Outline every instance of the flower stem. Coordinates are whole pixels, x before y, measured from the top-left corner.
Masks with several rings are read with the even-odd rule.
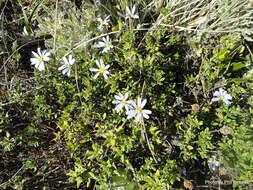
[[[146,139],[148,146],[148,147],[155,162],[158,163],[154,155],[150,146],[149,139],[148,138],[144,124],[144,122],[142,119],[142,129],[144,136]]]

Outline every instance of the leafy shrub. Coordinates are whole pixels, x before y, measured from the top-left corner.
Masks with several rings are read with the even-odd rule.
[[[173,0],[163,8],[160,15],[156,15],[160,7],[151,1],[136,1],[136,13],[140,19],[125,19],[125,11],[127,5],[132,9],[133,4],[115,0],[111,2],[85,2],[79,7],[67,1],[57,4],[58,9],[53,8],[42,5],[44,11],[41,16],[37,15],[38,27],[35,31],[36,36],[52,36],[44,42],[47,49],[52,53],[51,60],[45,63],[46,70],[40,72],[34,68],[35,80],[37,84],[31,104],[33,110],[30,116],[32,126],[44,124],[56,124],[59,131],[55,133],[57,141],[64,140],[65,144],[69,151],[69,155],[75,162],[68,174],[70,182],[75,182],[77,187],[86,186],[94,186],[98,189],[163,189],[180,186],[179,181],[188,179],[193,181],[194,185],[204,184],[207,179],[220,179],[220,175],[208,165],[213,155],[217,156],[219,164],[226,169],[229,178],[250,183],[252,178],[252,153],[250,149],[252,136],[252,84],[250,69],[252,59],[250,50],[244,40],[228,32],[214,37],[212,25],[203,32],[196,27],[197,34],[183,30],[177,31],[170,28],[172,21],[176,24],[183,22],[179,16],[171,17],[177,13],[178,4],[172,5]],[[132,119],[128,119],[123,109],[117,114],[113,102],[119,93],[129,93],[129,98],[136,103],[138,98],[147,99],[145,109],[153,111],[149,118],[137,123]],[[102,59],[105,65],[110,65],[108,79],[105,79],[101,73],[97,79],[93,78],[94,74],[89,68],[95,68],[96,62]],[[212,101],[213,95],[220,88],[225,89],[232,97],[232,104],[228,105],[221,101],[216,102]],[[70,78],[57,69],[64,64],[63,57],[67,58],[71,54],[76,61],[70,68]],[[108,35],[113,48],[102,54],[102,49],[97,47],[98,42]],[[98,30],[98,17],[104,18],[111,13],[109,25],[104,27],[103,31]],[[7,136],[0,143],[6,149],[11,150],[11,143],[16,143],[6,132]],[[224,125],[229,126],[231,132],[227,135],[222,134],[221,130]],[[186,2],[181,9],[187,9],[192,6]],[[186,176],[180,175],[180,171],[185,168],[187,172]],[[251,33],[241,30],[244,36]],[[213,13],[220,10],[220,3]],[[218,18],[224,18],[221,11]],[[213,14],[210,20],[206,24],[214,20]],[[195,22],[190,29],[197,26]],[[198,173],[193,172],[197,167]],[[236,14],[238,10],[231,13]]]

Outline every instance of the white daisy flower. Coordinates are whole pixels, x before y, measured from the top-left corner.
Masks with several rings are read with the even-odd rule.
[[[107,38],[104,37],[102,38],[103,42],[100,41],[97,46],[98,47],[103,47],[104,48],[102,52],[102,53],[106,52],[105,53],[111,49],[112,47],[113,49],[113,46],[109,40],[109,36],[105,37]]]
[[[66,57],[63,57],[64,65],[62,65],[62,66],[58,68],[58,70],[62,70],[62,73],[63,75],[67,73],[68,78],[70,75],[70,71],[72,66],[75,62],[75,59],[71,57],[73,56],[71,55],[69,55],[69,59],[67,61]]]
[[[219,91],[215,91],[213,95],[213,96],[217,96],[213,98],[212,97],[212,102],[218,101],[220,100],[226,103],[227,104],[232,104],[230,103],[232,102],[228,101],[232,99],[232,96],[226,92],[226,91],[221,88],[219,88]]]
[[[33,50],[32,53],[35,57],[34,58],[30,58],[31,64],[31,65],[35,65],[36,68],[40,71],[44,70],[45,68],[44,62],[47,61],[49,61],[50,60],[49,55],[50,57],[51,53],[46,51],[47,50],[42,50],[42,53],[39,47],[37,50],[38,53],[35,53]]]
[[[97,19],[97,20],[99,23],[98,29],[101,31],[103,30],[103,26],[106,25],[108,25],[110,20],[109,18],[110,16],[111,15],[107,16],[104,20],[100,18]]]
[[[220,129],[221,133],[224,133],[222,134],[227,135],[231,133],[231,131],[230,127],[229,127],[225,125]]]
[[[129,119],[135,116],[136,116],[135,120],[137,124],[144,116],[144,118],[149,119],[149,115],[147,115],[153,113],[149,110],[144,110],[143,108],[145,105],[147,101],[145,98],[142,102],[141,98],[138,97],[137,102],[137,106],[133,101],[132,104],[134,108],[134,109],[127,112],[126,114],[128,115],[127,119]]]
[[[100,59],[100,63],[97,59],[96,62],[96,63],[98,67],[98,69],[96,68],[90,68],[89,70],[93,72],[97,72],[94,76],[93,78],[96,79],[99,75],[100,73],[103,74],[104,78],[106,79],[109,77],[106,75],[109,75],[108,69],[110,66],[111,65],[107,65],[105,66],[103,61],[104,60]]]
[[[124,106],[126,110],[128,113],[129,109],[133,108],[132,107],[131,104],[135,103],[131,100],[127,100],[129,96],[129,94],[127,93],[123,96],[120,92],[118,96],[116,95],[114,96],[116,100],[111,103],[116,104],[118,105],[115,108],[116,112],[119,113]]]
[[[137,19],[140,17],[136,14],[135,13],[135,8],[136,10],[135,4],[132,9],[132,10],[131,12],[128,6],[126,6],[126,19],[127,19],[134,18],[132,19]]]

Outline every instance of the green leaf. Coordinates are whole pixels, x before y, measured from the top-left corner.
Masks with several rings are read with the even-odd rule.
[[[166,8],[162,8],[161,10],[161,14],[164,16],[167,16],[168,15],[170,11],[170,7]]]
[[[230,52],[229,50],[223,49],[225,50],[221,50],[218,55],[218,59],[221,61],[223,61],[227,56]]]
[[[126,186],[126,190],[137,190],[138,189],[136,183],[132,182],[130,183]]]
[[[81,184],[83,181],[84,180],[80,177],[78,177],[76,178],[77,188],[79,188]]]
[[[33,169],[35,172],[37,169],[35,162],[31,161],[26,161],[25,164],[25,168],[29,169]]]
[[[12,52],[14,52],[17,48],[18,47],[17,40],[15,40],[12,45]]]
[[[32,18],[33,16],[39,7],[43,2],[45,0],[41,0],[36,6],[33,10],[28,20],[29,22],[30,24],[32,20]]]
[[[106,117],[106,113],[104,113],[103,116],[103,121]]]
[[[90,176],[94,179],[96,179],[96,175],[95,177],[94,173],[90,172],[88,172]]]
[[[155,134],[153,133],[159,128],[152,126],[151,126],[149,130],[151,133],[151,134]]]
[[[123,186],[128,183],[128,181],[126,177],[127,176],[113,176],[112,178],[112,182],[114,186]]]
[[[29,20],[25,12],[22,2],[22,0],[18,0],[20,5],[21,6],[24,18],[25,26],[27,31],[29,35],[32,33]]]
[[[248,82],[248,80],[243,78],[234,78],[233,81],[238,84],[245,82]]]
[[[122,30],[122,22],[120,21],[118,21],[119,30]]]
[[[236,71],[240,69],[245,67],[245,64],[241,62],[237,62],[239,63],[232,63],[233,67],[233,71]]]
[[[194,148],[192,146],[188,145],[187,148],[188,150],[192,150]]]

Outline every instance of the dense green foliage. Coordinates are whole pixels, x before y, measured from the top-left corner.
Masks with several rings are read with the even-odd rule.
[[[1,88],[0,121],[0,138],[1,156],[4,160],[21,156],[25,158],[21,160],[21,171],[46,177],[52,173],[44,173],[40,168],[41,164],[54,165],[58,158],[67,157],[65,174],[70,183],[81,189],[94,187],[99,190],[112,189],[116,190],[155,189],[183,188],[183,181],[190,180],[195,189],[203,188],[207,180],[225,180],[236,181],[233,185],[243,189],[251,185],[253,177],[253,153],[252,149],[253,125],[253,90],[252,59],[250,31],[244,23],[236,27],[241,30],[234,32],[225,27],[226,32],[219,32],[220,23],[213,25],[214,19],[221,20],[227,18],[225,13],[216,17],[211,14],[210,20],[206,21],[204,26],[193,18],[181,26],[182,20],[177,15],[181,5],[183,11],[195,4],[189,5],[180,1],[176,4],[161,1],[157,2],[149,0],[125,1],[116,0],[112,1],[85,1],[79,4],[66,1],[51,3],[47,0],[34,3],[31,13],[26,13],[24,7],[25,3],[19,2],[25,21],[24,26],[26,30],[25,34],[43,39],[44,44],[37,44],[27,49],[25,54],[19,51],[17,41],[10,45],[11,39],[2,34],[1,52],[10,51],[5,67],[5,76],[1,77],[6,86]],[[148,99],[145,108],[152,111],[148,118],[136,124],[135,119],[128,119],[125,110],[115,111],[113,101],[120,92],[124,94],[129,92],[129,98],[137,103],[137,98]],[[28,177],[16,174],[3,184],[2,188],[27,189],[34,184],[44,188],[53,189],[54,185],[41,185]],[[30,58],[38,46],[51,52],[50,61],[45,62],[45,70],[41,71],[30,65]],[[30,153],[39,147],[48,148],[46,138],[50,138],[50,143],[63,147],[56,157],[50,155],[43,161],[36,160],[36,155],[41,153]],[[96,60],[103,59],[105,65],[110,65],[108,79],[104,78],[102,74],[95,80],[90,68],[96,68]],[[63,57],[67,57],[71,54],[75,59],[69,78],[57,69],[64,64]],[[240,13],[242,17],[252,16],[251,8],[244,2],[239,7],[235,2],[231,8],[235,8],[228,16]],[[231,104],[227,104],[223,101],[212,102],[213,94],[221,88],[228,92],[232,97]],[[97,45],[107,35],[114,47],[104,54]],[[125,19],[126,6],[132,7],[135,5],[139,19]],[[98,28],[97,18],[103,18],[110,14],[110,22],[101,32]],[[217,6],[209,10],[218,11],[228,4],[217,0]],[[213,156],[217,157],[218,166],[213,170],[210,165]],[[13,76],[9,74],[17,68],[26,72]],[[225,125],[230,128],[229,134],[224,135],[222,130]],[[43,131],[50,131],[47,137],[42,136]],[[204,16],[195,10],[195,16]],[[185,169],[186,175],[179,174]],[[218,32],[213,33],[218,27]],[[30,157],[24,157],[28,153]],[[241,9],[249,12],[244,13]],[[30,19],[26,14],[31,15]]]

